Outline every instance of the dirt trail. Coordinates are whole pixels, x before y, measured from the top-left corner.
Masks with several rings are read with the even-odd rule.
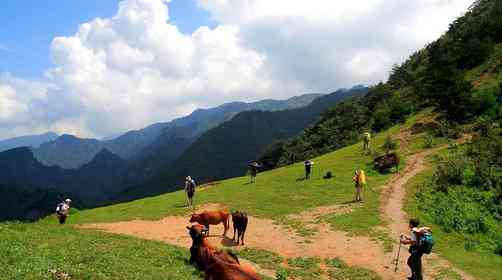
[[[381,243],[364,236],[351,236],[345,232],[332,230],[329,225],[318,223],[309,225],[317,228],[316,234],[307,238],[299,236],[293,231],[285,226],[277,225],[273,220],[254,217],[250,218],[245,240],[247,247],[262,249],[274,252],[286,258],[307,257],[333,258],[338,257],[351,266],[360,266],[376,272],[384,279],[405,279],[409,274],[409,270],[405,263],[408,254],[405,249],[401,249],[401,259],[397,273],[394,272],[394,261],[397,245],[393,252],[386,253]],[[189,224],[189,216],[170,216],[158,221],[135,220],[123,222],[82,225],[78,228],[96,229],[107,232],[130,235],[146,239],[157,240],[188,248],[191,242],[185,227]],[[407,218],[403,208],[404,199],[406,194],[404,187],[408,180],[425,169],[425,157],[439,150],[433,149],[418,153],[409,157],[407,166],[400,174],[396,174],[384,187],[382,194],[382,201],[381,213],[387,221],[392,236],[397,236],[407,231]],[[317,208],[295,215],[287,216],[305,222],[314,222],[324,215],[335,213],[347,213],[353,209],[342,206],[331,206]],[[211,235],[209,239],[211,243],[223,247],[234,247],[235,245],[231,239],[233,233],[229,232],[227,237],[221,237],[223,226],[211,226]],[[434,263],[435,269],[429,269],[433,266],[428,265],[425,274],[426,279],[434,279],[435,271],[438,266],[452,268],[447,262],[433,254],[425,257],[427,264]],[[207,205],[198,209],[198,211],[221,208],[221,205]],[[258,267],[260,273],[273,276],[273,272],[262,270]],[[474,279],[455,269],[466,280]]]
[[[406,168],[398,175],[393,177],[389,183],[384,188],[382,192],[381,207],[381,211],[388,224],[392,236],[396,238],[396,244],[400,235],[409,231],[408,226],[408,217],[403,208],[406,195],[406,191],[405,186],[410,179],[422,172],[427,168],[426,161],[427,156],[434,154],[445,147],[444,146],[428,150],[409,156]],[[433,253],[423,257],[424,263],[424,274],[427,279],[433,279],[436,274],[438,269],[443,268],[447,268],[456,272],[465,280],[473,280],[475,278],[456,268],[447,261],[441,258],[436,254]],[[399,270],[408,270],[406,264],[407,252],[400,259]],[[398,247],[397,243],[392,253],[397,254]],[[404,247],[400,249],[402,253]]]

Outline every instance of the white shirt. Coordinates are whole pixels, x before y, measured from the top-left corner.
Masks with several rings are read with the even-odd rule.
[[[68,215],[69,210],[70,206],[66,203],[63,203],[62,207],[61,208],[61,213],[65,215]]]
[[[417,233],[418,229],[418,228],[414,227],[415,228],[412,228],[410,236],[410,238],[412,241],[416,241],[418,240],[417,237],[416,231]]]

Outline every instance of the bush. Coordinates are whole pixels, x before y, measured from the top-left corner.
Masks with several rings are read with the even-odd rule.
[[[467,160],[465,156],[459,153],[458,153],[441,158],[440,163],[439,163],[433,178],[434,178],[435,189],[443,192],[447,192],[449,188],[453,185],[461,185],[464,181],[464,173],[467,166]]]
[[[445,232],[455,232],[472,234],[479,233],[485,233],[491,230],[496,231],[488,211],[483,205],[483,203],[479,203],[479,198],[475,190],[465,187],[461,187],[452,190],[448,193],[436,192],[432,190],[427,191],[419,196],[421,210],[427,213],[434,223],[440,225]]]
[[[382,144],[382,149],[384,150],[386,154],[388,154],[393,151],[397,149],[398,147],[398,143],[395,141],[389,136],[387,136],[385,140],[383,146]]]
[[[460,138],[463,132],[463,128],[459,125],[448,121],[443,120],[438,123],[438,124],[437,128],[435,132],[436,136],[441,137],[449,138],[450,139],[456,139]]]
[[[276,272],[276,280],[288,280],[288,278],[289,274],[287,269],[283,268],[279,268]]]
[[[494,250],[495,254],[496,254],[500,256],[502,256],[502,240],[498,240],[497,244],[496,245],[495,252]]]
[[[434,145],[434,137],[431,135],[427,134],[424,139],[424,142],[423,147],[426,148],[432,148]]]

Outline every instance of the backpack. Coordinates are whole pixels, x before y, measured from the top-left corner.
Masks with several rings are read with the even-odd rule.
[[[371,134],[367,132],[365,134],[364,132],[364,137],[363,137],[365,142],[369,142],[371,139]]]
[[[365,172],[363,170],[359,170],[358,182],[360,186],[362,186],[366,185],[366,179]]]
[[[195,190],[196,184],[194,180],[192,180],[194,179],[190,180],[188,184],[188,189],[186,189],[190,192],[194,192]]]
[[[61,214],[63,211],[63,203],[59,203],[56,208],[56,214]]]
[[[434,245],[434,241],[432,235],[432,234],[429,229],[420,228],[418,234],[419,232],[418,239],[418,243],[423,253],[428,254],[430,254]]]

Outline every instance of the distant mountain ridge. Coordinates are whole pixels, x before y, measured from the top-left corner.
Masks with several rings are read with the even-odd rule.
[[[48,142],[54,140],[60,136],[53,132],[48,132],[42,134],[17,137],[3,140],[0,141],[0,152],[19,147],[37,147],[43,143]]]
[[[275,141],[286,139],[295,135],[316,121],[325,110],[341,101],[351,98],[363,96],[369,90],[365,87],[358,86],[348,90],[339,90],[333,93],[325,95],[316,99],[307,106],[295,109],[276,111],[262,111],[258,110],[241,112],[231,119],[204,133],[192,143],[187,148],[178,158],[170,163],[159,164],[161,168],[149,174],[150,179],[145,183],[129,181],[129,185],[135,183],[139,185],[130,188],[118,196],[118,201],[126,201],[175,190],[176,186],[180,186],[184,177],[191,174],[201,183],[214,180],[218,180],[240,175],[246,172],[249,161],[257,159],[264,151],[267,146]],[[143,164],[129,174],[133,174],[137,178],[142,174],[134,173],[148,165]],[[153,154],[161,154],[167,151],[162,151]]]
[[[79,201],[82,201],[81,207],[89,207],[97,205],[106,201],[113,195],[120,190],[120,178],[126,169],[126,162],[118,156],[105,149],[101,150],[91,161],[78,169],[66,169],[56,166],[46,166],[37,161],[30,148],[22,147],[0,152],[0,182],[4,185],[21,186],[27,190],[49,190],[61,193],[69,193]]]
[[[84,139],[69,135],[65,135],[34,148],[33,152],[36,159],[45,165],[50,166],[56,165],[68,169],[77,169],[90,161],[101,149],[106,149],[126,160],[147,160],[152,156],[151,151],[155,151],[169,143],[176,144],[181,141],[190,143],[201,134],[225,121],[229,120],[239,112],[253,110],[274,111],[304,107],[323,94],[306,94],[283,100],[268,99],[250,103],[242,102],[236,102],[226,103],[216,107],[207,109],[198,109],[189,115],[166,123],[156,123],[142,129],[129,131],[120,136],[110,140]],[[167,147],[175,152],[165,155],[167,161],[174,160],[186,147],[185,143]]]

